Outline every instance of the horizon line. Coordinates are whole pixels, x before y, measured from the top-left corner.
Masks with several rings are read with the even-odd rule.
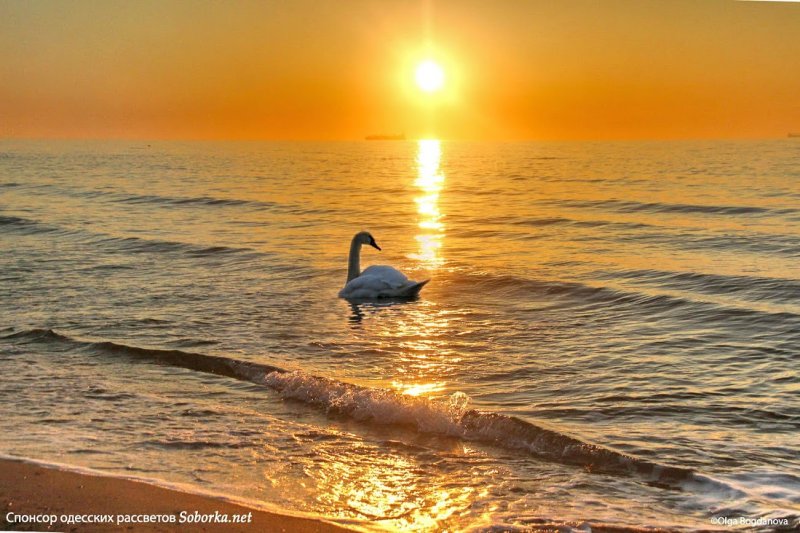
[[[89,136],[0,136],[0,142],[11,141],[77,141],[162,142],[363,142],[367,143],[386,142],[394,143],[413,142],[424,140],[436,140],[450,142],[610,142],[699,141],[774,140],[792,138],[798,134],[790,131],[782,135],[746,136],[697,136],[675,137],[671,136],[657,137],[615,137],[611,138],[589,137],[558,138],[510,137],[484,138],[450,138],[443,136],[429,136],[409,137],[405,139],[389,140],[372,140],[361,137],[355,138],[301,138],[255,137],[251,138],[223,137],[218,138],[202,137],[141,137],[109,136],[105,137]],[[743,1],[790,1],[788,0],[739,0]],[[800,0],[790,0],[799,4]]]

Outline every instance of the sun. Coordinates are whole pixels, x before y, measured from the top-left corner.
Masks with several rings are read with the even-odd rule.
[[[438,91],[443,87],[445,79],[444,71],[437,63],[431,60],[426,60],[419,64],[416,70],[416,81],[419,88],[424,92],[431,93]]]

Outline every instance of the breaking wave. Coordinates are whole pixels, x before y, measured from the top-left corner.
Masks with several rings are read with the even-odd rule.
[[[264,386],[278,393],[283,399],[301,402],[321,410],[330,416],[351,418],[363,423],[401,426],[414,431],[480,442],[506,449],[529,453],[537,459],[578,466],[591,472],[639,476],[648,483],[677,490],[700,485],[736,498],[744,493],[685,467],[663,465],[582,440],[516,417],[469,408],[469,399],[464,393],[455,393],[444,401],[404,395],[391,390],[365,387],[265,364],[193,352],[136,347],[108,341],[95,342],[76,339],[49,329],[30,329],[3,335],[0,339],[20,343],[59,343],[88,354],[125,357],[228,377]]]

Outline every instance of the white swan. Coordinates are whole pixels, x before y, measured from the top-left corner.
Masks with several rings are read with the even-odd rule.
[[[347,281],[345,286],[339,293],[339,297],[347,299],[381,299],[385,298],[406,299],[415,297],[426,283],[431,280],[419,282],[412,281],[399,271],[391,266],[375,265],[369,267],[362,272],[360,270],[360,249],[363,244],[367,244],[377,249],[381,250],[370,233],[363,231],[354,236],[351,243],[349,255]]]

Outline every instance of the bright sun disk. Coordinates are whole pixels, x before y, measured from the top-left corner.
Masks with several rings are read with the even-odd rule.
[[[419,88],[425,92],[434,92],[440,89],[444,83],[444,73],[441,67],[435,62],[431,60],[426,60],[417,67],[416,74],[416,81]]]

